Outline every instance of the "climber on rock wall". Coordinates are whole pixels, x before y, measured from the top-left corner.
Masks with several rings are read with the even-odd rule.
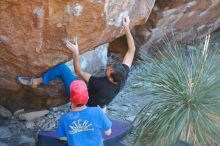
[[[128,77],[129,70],[132,64],[135,52],[135,46],[134,41],[129,28],[130,20],[128,16],[123,18],[123,25],[125,32],[127,40],[128,45],[128,49],[123,59],[122,63],[117,63],[106,67],[106,75],[103,77],[97,77],[90,74],[81,70],[79,59],[79,50],[77,40],[75,39],[73,44],[68,41],[68,38],[65,42],[68,49],[72,52],[74,67],[76,74],[80,76],[88,85],[89,96],[89,100],[87,106],[99,106],[105,111],[106,107],[113,99],[119,92],[123,87]],[[34,88],[41,84],[48,85],[50,81],[54,80],[58,78],[61,78],[64,84],[67,94],[70,95],[70,85],[75,79],[75,78],[70,69],[64,64],[60,64],[42,74],[42,76],[38,78],[30,77],[17,77],[17,81],[23,85],[30,86]]]

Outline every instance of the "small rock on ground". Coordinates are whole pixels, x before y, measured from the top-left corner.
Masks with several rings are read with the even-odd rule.
[[[12,114],[9,110],[4,107],[0,105],[0,116],[4,118],[9,118],[13,115]]]
[[[37,111],[26,113],[22,113],[18,115],[19,120],[25,120],[30,121],[44,116],[50,112],[47,110],[43,110],[41,111]]]

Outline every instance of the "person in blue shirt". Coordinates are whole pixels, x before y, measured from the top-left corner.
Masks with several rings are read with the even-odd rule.
[[[60,118],[56,132],[59,137],[61,138],[65,137],[67,138],[68,146],[103,146],[103,141],[102,134],[103,130],[106,135],[110,135],[111,133],[111,128],[112,124],[111,122],[100,108],[96,107],[87,107],[86,105],[89,99],[87,87],[85,83],[81,80],[76,80],[71,83],[70,88],[70,92],[71,110]]]

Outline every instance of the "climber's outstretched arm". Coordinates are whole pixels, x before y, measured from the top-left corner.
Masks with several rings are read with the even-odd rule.
[[[88,83],[91,76],[92,75],[88,73],[81,70],[81,67],[79,61],[79,50],[77,40],[75,39],[73,44],[71,43],[67,40],[66,43],[67,48],[72,52],[73,61],[74,67],[76,74],[82,78],[86,83]]]
[[[135,47],[134,40],[130,31],[129,24],[130,24],[130,20],[128,16],[126,17],[124,17],[123,20],[123,27],[124,27],[127,40],[128,46],[128,51],[127,51],[123,60],[123,64],[125,64],[129,66],[130,67],[131,67],[133,60],[135,52]]]

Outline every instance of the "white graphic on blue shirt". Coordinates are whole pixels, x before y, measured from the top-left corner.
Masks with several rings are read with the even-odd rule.
[[[85,120],[83,121],[80,119],[77,121],[72,122],[71,126],[70,124],[69,126],[71,130],[70,129],[69,134],[75,134],[80,132],[89,131],[94,131],[93,125],[88,122],[90,121]]]

